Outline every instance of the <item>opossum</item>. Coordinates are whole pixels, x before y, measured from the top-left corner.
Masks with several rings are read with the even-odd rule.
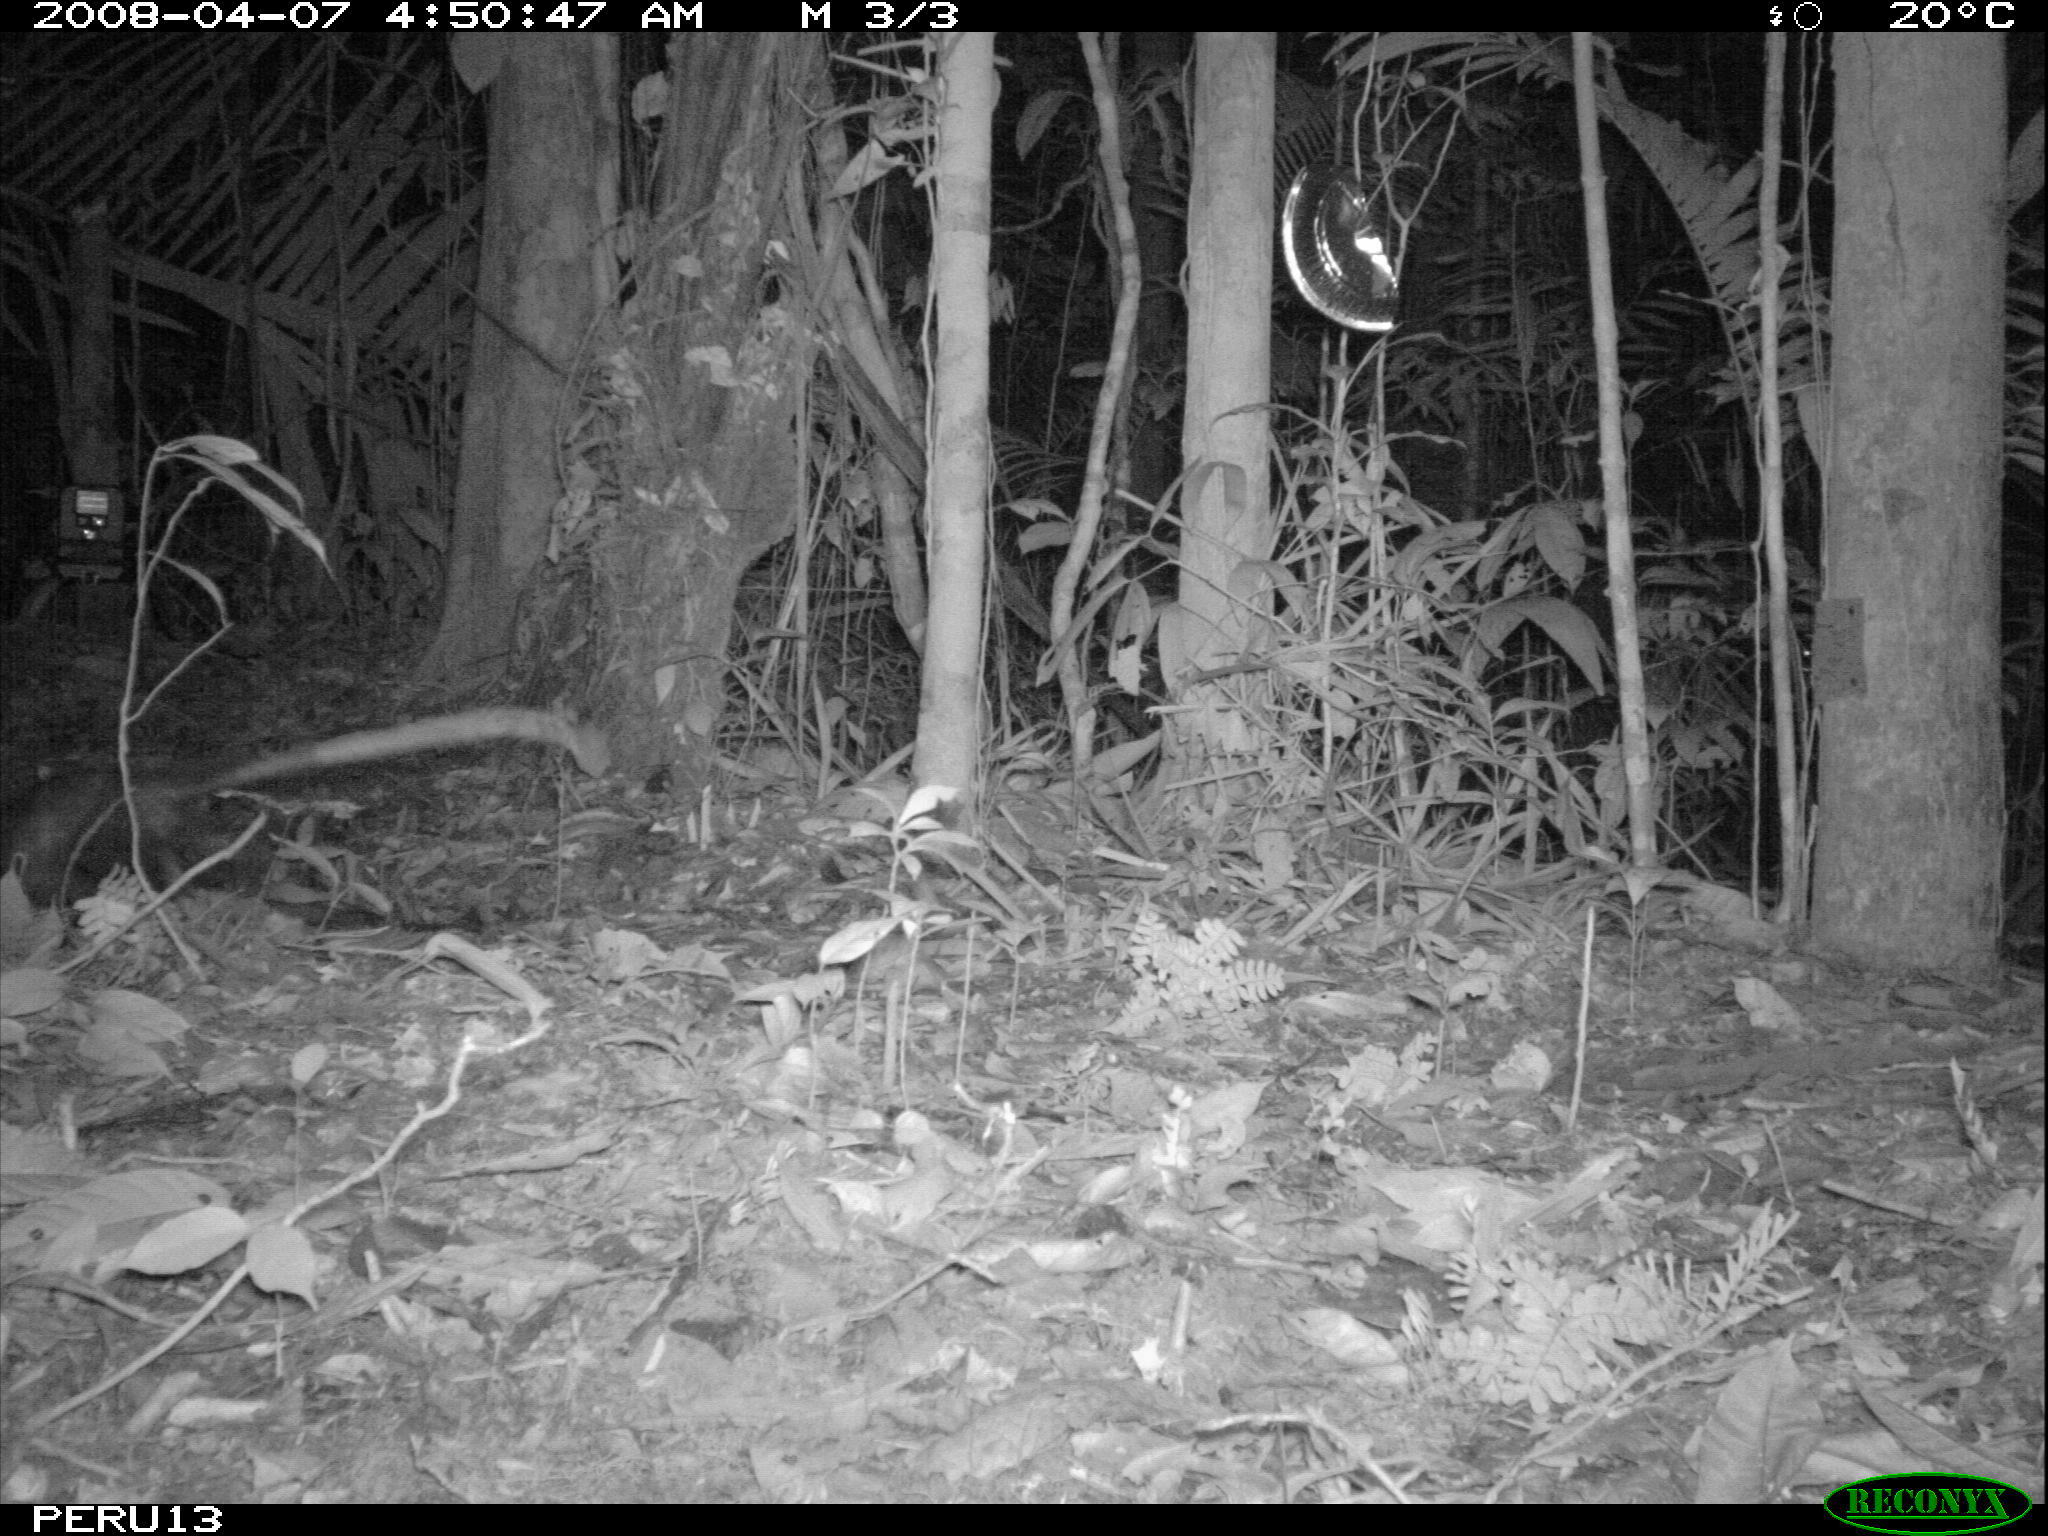
[[[500,740],[525,740],[556,746],[570,753],[585,772],[599,776],[609,767],[609,750],[601,732],[554,712],[512,708],[486,708],[340,736],[213,773],[154,773],[138,776],[132,790],[145,862],[153,879],[173,875],[181,853],[179,831],[186,804],[213,793],[321,770]],[[0,869],[17,871],[30,900],[40,907],[63,898],[81,848],[112,836],[119,844],[118,861],[128,862],[131,845],[119,774],[95,768],[58,776],[38,785],[0,820]]]

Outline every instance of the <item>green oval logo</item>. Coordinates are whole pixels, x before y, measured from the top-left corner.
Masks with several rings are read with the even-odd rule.
[[[2006,1483],[1966,1475],[1931,1473],[1876,1476],[1837,1487],[1824,1499],[1824,1506],[1838,1521],[1867,1531],[1960,1536],[1964,1533],[1992,1530],[2020,1519],[2033,1507],[2028,1494]]]

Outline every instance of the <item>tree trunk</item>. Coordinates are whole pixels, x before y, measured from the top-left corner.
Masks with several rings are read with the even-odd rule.
[[[941,44],[943,95],[938,138],[938,197],[933,262],[938,318],[933,396],[937,409],[930,466],[930,637],[923,658],[916,768],[917,781],[971,792],[981,745],[982,596],[991,447],[988,419],[991,132],[997,89],[993,33],[959,33]]]
[[[114,336],[112,242],[107,205],[99,203],[73,211],[69,290],[72,318],[68,378],[60,375],[58,422],[69,460],[69,481],[74,485],[115,488],[132,498],[138,480],[124,442],[115,397],[115,383],[121,376]]]
[[[1813,916],[1818,941],[1868,963],[1986,974],[1994,965],[2002,820],[2001,746],[1997,708],[2006,94],[2002,40],[1989,34],[1913,38],[1849,32],[1837,38],[1833,430],[1824,558],[1826,587],[1815,645],[1816,675],[1834,687],[1823,694]]]
[[[1270,396],[1272,252],[1274,243],[1273,138],[1275,44],[1272,34],[1201,33],[1197,39],[1188,241],[1188,391],[1184,417],[1181,568],[1177,602],[1162,614],[1159,634],[1165,685],[1177,702],[1195,707],[1170,719],[1166,779],[1172,783],[1216,772],[1214,809],[1231,801],[1231,771],[1253,769],[1259,738],[1217,683],[1200,677],[1239,660],[1257,617],[1268,609],[1270,578],[1261,565],[1271,554],[1274,532],[1268,492],[1269,426],[1263,407]],[[1241,674],[1232,685],[1242,689],[1253,680]]]
[[[670,764],[678,793],[692,796],[710,775],[727,691],[727,654],[738,587],[746,569],[793,530],[801,487],[793,414],[809,359],[806,329],[784,307],[763,305],[763,273],[769,236],[789,202],[805,131],[804,107],[817,88],[820,45],[809,37],[760,33],[680,34],[673,40],[662,156],[670,177],[635,266],[635,292],[601,346],[613,396],[606,404],[616,437],[605,456],[621,483],[619,502],[592,555],[599,623],[610,629],[602,708],[617,758],[630,771]]]
[[[446,589],[440,628],[421,666],[424,675],[452,682],[473,682],[502,667],[512,647],[518,600],[546,552],[551,515],[563,491],[557,469],[558,429],[595,307],[592,265],[600,223],[597,197],[599,125],[608,119],[615,39],[592,33],[581,37],[499,39],[481,58],[457,56],[467,75],[478,66],[490,84],[490,159]]]

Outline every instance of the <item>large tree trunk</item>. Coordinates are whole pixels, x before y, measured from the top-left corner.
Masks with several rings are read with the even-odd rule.
[[[636,289],[602,348],[616,397],[608,404],[618,437],[609,459],[621,482],[617,511],[598,539],[593,560],[599,623],[610,628],[602,705],[618,758],[629,769],[672,764],[678,791],[692,794],[710,773],[727,684],[727,653],[739,580],[750,565],[793,530],[802,487],[793,418],[809,359],[807,331],[789,305],[763,305],[763,275],[770,232],[789,203],[805,129],[803,110],[821,80],[819,43],[811,37],[763,33],[683,34],[673,40],[662,159],[671,179],[635,267]]]
[[[1987,973],[1994,962],[2002,822],[2000,734],[1997,707],[2006,92],[2002,40],[1992,35],[1901,38],[1851,32],[1837,38],[1833,428],[1825,552],[1826,589],[1814,656],[1823,691],[1813,915],[1817,940],[1867,962]]]
[[[518,600],[546,552],[551,515],[563,491],[558,471],[558,429],[594,311],[593,252],[598,245],[599,127],[611,116],[607,97],[615,79],[614,39],[594,34],[563,38],[494,38],[474,53],[457,52],[457,61],[472,84],[490,83],[490,159],[446,590],[440,628],[421,668],[426,675],[456,682],[476,681],[502,666],[512,647]]]

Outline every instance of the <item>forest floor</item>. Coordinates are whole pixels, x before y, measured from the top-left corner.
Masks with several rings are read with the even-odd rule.
[[[283,797],[267,873],[189,890],[122,933],[119,887],[58,916],[0,890],[0,1259],[6,1495],[53,1502],[1809,1502],[1858,1477],[1931,1470],[2042,1489],[2042,985],[2037,972],[1986,993],[1940,978],[1849,971],[1777,929],[1661,897],[1569,933],[1486,922],[1482,905],[1407,926],[1337,908],[1312,923],[1190,881],[1132,879],[1052,785],[1007,796],[1011,851],[968,880],[905,853],[904,785],[817,792],[745,764],[694,806],[617,784],[571,783],[532,747],[360,769]],[[224,711],[330,730],[433,711],[339,665],[325,686],[259,704],[225,659],[172,714],[217,743]],[[8,739],[50,741],[57,704],[15,691]]]

